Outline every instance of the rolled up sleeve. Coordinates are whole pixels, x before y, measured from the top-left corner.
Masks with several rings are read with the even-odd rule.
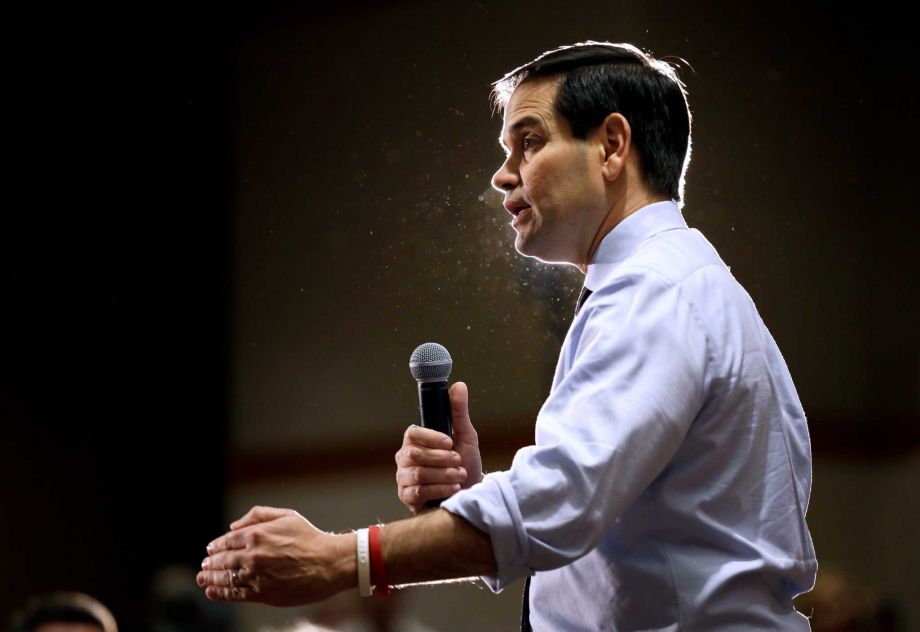
[[[441,505],[490,535],[497,566],[496,574],[482,579],[496,593],[521,576],[562,566],[592,551],[620,514],[654,481],[674,455],[703,404],[709,348],[704,330],[691,304],[681,296],[680,284],[649,269],[619,270],[614,278],[594,293],[574,322],[564,343],[554,386],[537,419],[537,444],[518,451],[508,471],[489,474],[480,484],[459,492]]]

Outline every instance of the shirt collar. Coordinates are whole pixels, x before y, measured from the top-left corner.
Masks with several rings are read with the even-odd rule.
[[[647,205],[632,213],[615,226],[602,240],[587,270],[584,285],[592,290],[599,286],[607,272],[629,257],[642,242],[655,235],[670,230],[688,227],[677,204],[669,200]]]

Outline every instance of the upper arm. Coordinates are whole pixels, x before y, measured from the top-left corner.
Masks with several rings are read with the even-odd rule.
[[[519,449],[509,471],[492,473],[484,482],[451,497],[444,506],[490,534],[498,569],[491,585],[497,590],[530,571],[552,569],[576,560],[594,548],[613,523],[669,464],[703,403],[710,350],[702,325],[677,286],[646,271],[635,271],[596,291],[583,308],[563,349],[562,375],[537,417],[537,445]]]
[[[661,473],[680,446],[703,401],[708,350],[707,338],[690,304],[681,295],[679,286],[646,273],[627,274],[616,283],[591,297],[581,317],[583,326],[574,333],[568,369],[541,410],[537,425],[538,445],[516,460],[510,474],[529,538],[575,558],[591,549],[613,522]],[[540,516],[528,526],[527,516]]]

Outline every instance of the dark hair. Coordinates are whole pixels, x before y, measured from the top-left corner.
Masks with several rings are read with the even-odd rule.
[[[641,51],[633,45],[588,41],[545,52],[534,60],[510,72],[493,84],[492,98],[495,109],[503,113],[513,92],[521,83],[535,78],[562,75],[553,105],[567,119],[576,138],[583,139],[613,111],[622,114],[630,124],[633,144],[637,150],[646,182],[655,193],[668,196],[678,203],[683,199],[684,177],[690,157],[691,140],[690,131],[692,118],[687,104],[685,87],[669,64]]]

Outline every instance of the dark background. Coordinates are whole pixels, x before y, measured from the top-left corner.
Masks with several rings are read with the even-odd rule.
[[[278,477],[306,477],[351,463],[350,445],[370,459],[391,460],[392,429],[357,421],[342,400],[364,391],[395,419],[413,413],[403,356],[426,338],[444,341],[477,389],[473,404],[501,423],[481,432],[506,451],[527,443],[579,285],[578,275],[517,258],[488,180],[500,161],[497,120],[489,116],[488,83],[544,50],[583,39],[627,40],[660,56],[679,56],[695,119],[684,215],[712,241],[755,301],[786,357],[810,419],[815,458],[870,471],[917,461],[920,366],[916,248],[917,89],[905,17],[885,3],[847,9],[830,2],[793,7],[711,3],[703,9],[661,2],[276,4],[19,11],[10,17],[7,57],[7,201],[4,205],[0,496],[0,618],[32,593],[66,587],[94,594],[111,606],[124,629],[143,629],[152,616],[151,577],[170,563],[198,564],[208,541],[225,529],[227,498],[237,486]],[[898,494],[916,504],[916,480],[882,479],[885,514],[903,512]],[[346,368],[327,398],[297,399],[302,385],[322,379],[331,366]],[[314,407],[334,421],[298,428],[291,414]],[[501,381],[532,405],[504,408]],[[823,524],[853,519],[843,504],[825,509]],[[890,553],[907,543],[909,534],[873,545]],[[822,497],[821,477],[816,474],[813,503]],[[349,379],[357,355],[366,360]]]

